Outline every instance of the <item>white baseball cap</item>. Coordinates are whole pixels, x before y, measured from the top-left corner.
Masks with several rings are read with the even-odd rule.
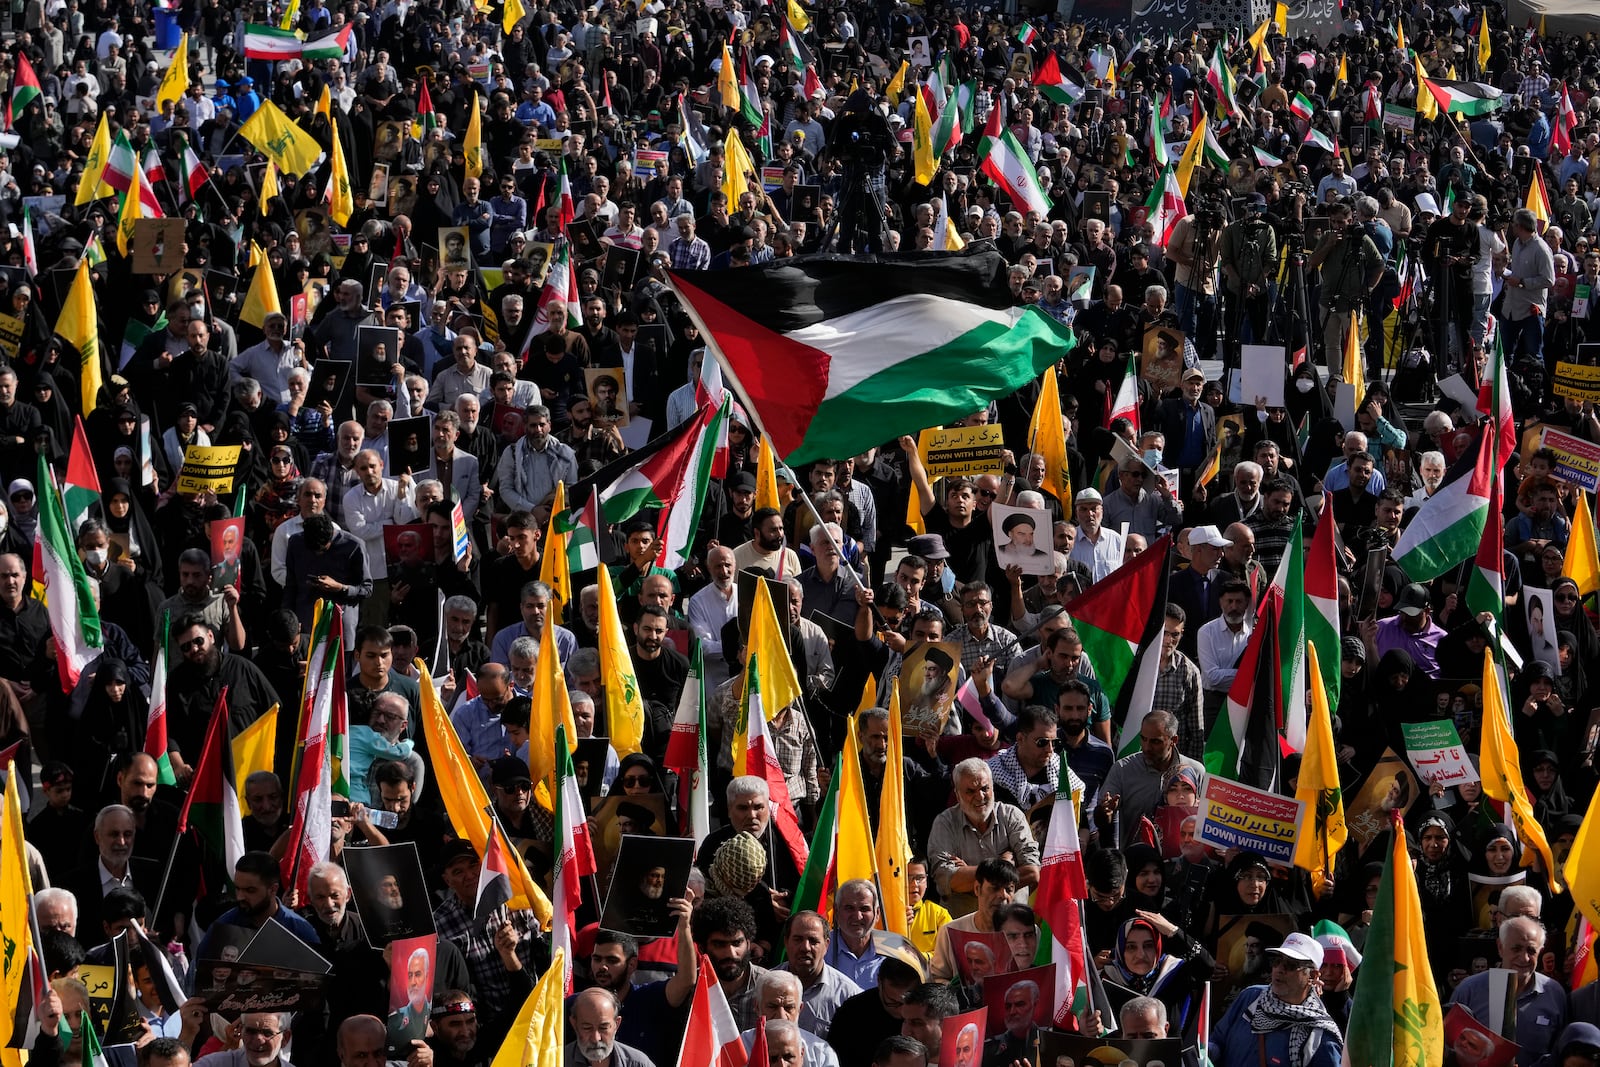
[[[1324,958],[1324,947],[1307,934],[1296,932],[1288,935],[1280,946],[1266,950],[1268,955],[1277,955],[1308,964],[1320,969]]]
[[[1192,546],[1206,545],[1216,548],[1224,548],[1232,546],[1232,541],[1223,537],[1217,526],[1208,524],[1195,527],[1190,530],[1187,543]]]

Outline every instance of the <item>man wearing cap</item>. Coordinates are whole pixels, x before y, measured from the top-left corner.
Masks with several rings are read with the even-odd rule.
[[[1313,987],[1324,957],[1323,947],[1309,936],[1296,931],[1267,953],[1272,965],[1270,983],[1243,989],[1211,1032],[1210,1059],[1218,1067],[1258,1067],[1262,1063],[1292,1064],[1296,1067],[1336,1067],[1341,1062],[1344,1038]]]
[[[1165,442],[1162,461],[1165,466],[1178,469],[1190,474],[1206,460],[1217,441],[1216,418],[1214,409],[1200,399],[1206,383],[1205,373],[1199,367],[1191,367],[1184,371],[1181,382],[1181,396],[1163,400],[1159,406],[1154,428],[1163,434]]]
[[[1410,583],[1402,590],[1396,602],[1397,614],[1381,621],[1367,620],[1361,624],[1361,634],[1368,647],[1369,657],[1375,661],[1392,649],[1401,649],[1410,655],[1417,668],[1432,678],[1439,678],[1437,647],[1446,632],[1431,620],[1431,604],[1427,587],[1417,583]]]
[[[1567,994],[1560,982],[1539,972],[1537,964],[1547,940],[1546,930],[1537,919],[1520,916],[1505,920],[1500,926],[1497,938],[1499,957],[1498,967],[1514,972],[1516,1007],[1515,1040],[1520,1046],[1518,1063],[1542,1064],[1555,1046],[1555,1039],[1569,1018]],[[1451,999],[1451,1006],[1462,1005],[1481,1021],[1490,1019],[1493,971],[1484,971],[1470,976],[1457,987]]]
[[[1276,232],[1266,218],[1268,203],[1265,196],[1258,192],[1250,195],[1247,216],[1227,226],[1222,235],[1219,260],[1228,293],[1231,313],[1228,333],[1247,343],[1266,337],[1267,315],[1271,300],[1271,288],[1276,278],[1278,259]]]
[[[1077,494],[1074,501],[1074,516],[1078,531],[1068,558],[1085,566],[1090,572],[1092,581],[1098,582],[1107,577],[1123,563],[1125,540],[1121,532],[1103,527],[1104,505],[1102,495],[1094,488],[1085,488]]]
[[[533,987],[533,977],[530,968],[539,925],[530,909],[501,909],[492,914],[486,925],[475,922],[474,915],[481,866],[479,856],[470,841],[451,838],[440,852],[440,871],[447,894],[433,912],[439,941],[450,940],[465,958],[472,986],[478,995],[479,1009],[491,1013],[515,1013]]]

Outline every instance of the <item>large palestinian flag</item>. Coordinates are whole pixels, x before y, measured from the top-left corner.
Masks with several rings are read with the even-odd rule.
[[[847,258],[825,255],[798,257],[737,271],[674,273],[672,279],[692,318],[719,346],[733,385],[752,406],[778,454],[792,466],[815,459],[857,455],[884,440],[962,418],[1034,379],[1075,345],[1073,331],[1033,308],[1015,308],[1006,281],[1007,264],[996,250],[969,253],[925,253]]]
[[[1487,83],[1424,79],[1424,84],[1442,110],[1447,112],[1471,117],[1484,115],[1496,110],[1501,106],[1502,90]]]
[[[1392,553],[1393,559],[1413,582],[1426,582],[1475,555],[1487,524],[1492,481],[1497,475],[1494,460],[1494,439],[1489,433],[1480,433],[1468,451],[1458,458],[1438,490],[1424,502],[1402,534]]]

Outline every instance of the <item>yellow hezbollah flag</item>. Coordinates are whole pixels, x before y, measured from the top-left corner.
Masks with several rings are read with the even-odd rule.
[[[717,90],[719,102],[724,106],[739,111],[741,99],[737,75],[729,46],[725,42],[722,47],[721,61],[717,79]]]
[[[475,97],[470,107],[468,125],[464,142],[464,159],[465,175],[469,177],[481,177],[484,172],[481,123],[481,112]]]
[[[642,751],[644,709],[636,674],[629,654],[608,568],[602,565],[597,569],[600,609],[598,642],[601,665],[601,679],[606,701],[606,719],[612,746],[620,757]]]
[[[457,836],[470,841],[481,857],[487,845],[490,829],[490,799],[439,699],[426,663],[419,658],[415,663],[419,673],[423,728],[434,767],[435,783]],[[548,925],[553,914],[549,900],[529,875],[519,851],[513,848],[504,850],[509,864],[512,896],[507,905],[511,909],[531,908],[541,924]]]
[[[263,328],[266,315],[273,313],[283,313],[269,263],[253,241],[250,254],[252,260],[259,260],[254,268],[249,288],[240,310],[240,320]]]
[[[502,17],[502,27],[504,32],[509,35],[517,24],[526,16],[526,10],[520,0],[505,0]]]
[[[321,151],[315,140],[302,130],[270,100],[264,100],[261,105],[241,127],[239,133],[285,172],[294,175],[305,175],[313,169]]]
[[[904,90],[909,68],[909,60],[903,60],[899,68],[885,89],[886,96],[892,106],[898,103],[899,97]]]
[[[110,154],[111,143],[107,116],[102,112],[77,189],[74,204],[79,206],[113,194],[114,190],[102,180],[105,166]]]
[[[1596,528],[1593,510],[1593,502],[1586,492],[1580,488],[1580,494],[1563,563],[1563,576],[1575,581],[1581,598],[1600,591],[1600,552],[1597,548]]]
[[[1201,157],[1207,133],[1207,118],[1203,113],[1192,132],[1188,143],[1176,169],[1175,175],[1181,195],[1186,197],[1193,172]]]
[[[1600,787],[1598,787],[1572,845],[1563,872],[1567,887],[1573,896],[1573,903],[1586,915],[1593,926],[1600,927]]]
[[[911,857],[906,818],[901,711],[897,686],[891,686],[889,698],[888,747],[884,780],[879,802],[879,826],[875,846],[884,928],[909,938],[907,911],[909,900],[906,866]]]
[[[1355,397],[1354,404],[1358,410],[1363,403],[1365,391],[1365,380],[1360,337],[1360,323],[1358,313],[1352,310],[1349,315],[1349,325],[1343,354],[1342,369],[1342,377],[1345,382],[1354,386]]]
[[[1438,105],[1432,93],[1425,84],[1428,76],[1419,56],[1413,55],[1417,85],[1417,96],[1416,109],[1420,118],[1432,120],[1436,120],[1439,115]]]
[[[747,642],[747,656],[758,662],[761,673],[761,705],[768,721],[799,697],[802,692],[778,624],[771,597],[765,582],[757,582]],[[730,744],[735,776],[747,774],[748,725],[741,715],[740,726]]]
[[[1065,434],[1055,370],[1051,366],[1044,373],[1039,394],[1030,421],[1028,433],[1028,448],[1034,453],[1042,457],[1045,463],[1045,472],[1040,487],[1055,496],[1065,510],[1072,508],[1072,488],[1068,472]]]
[[[1287,20],[1288,6],[1281,0],[1275,3],[1274,9],[1273,20],[1280,34],[1287,36]]]
[[[729,204],[737,208],[740,196],[749,189],[749,183],[755,172],[755,167],[748,152],[735,129],[730,128],[726,139],[724,160],[725,170],[722,188]]]
[[[80,371],[82,410],[86,414],[94,410],[103,384],[98,336],[98,313],[86,258],[78,263],[75,277],[57,320],[54,333],[73,345],[77,351],[80,361]]]
[[[0,937],[4,938],[5,948],[0,965],[0,1046],[10,1045],[24,1036],[15,1029],[19,1006],[24,1013],[32,1003],[33,996],[29,989],[29,968],[35,952],[29,911],[33,888],[25,851],[24,827],[20,799],[21,773],[8,773],[4,796],[4,817],[0,832]]]
[[[756,494],[754,504],[756,508],[770,507],[781,512],[784,505],[779,494],[775,470],[776,464],[769,437],[764,433],[760,436],[756,480]]]
[[[1479,22],[1478,47],[1478,64],[1480,72],[1485,72],[1492,52],[1490,40],[1487,28],[1486,11],[1480,15]]]
[[[788,0],[787,5],[788,19],[793,32],[804,33],[810,28],[811,22],[809,16],[795,0]]]
[[[1336,75],[1336,82],[1340,82],[1348,84],[1348,75],[1347,58],[1345,53],[1341,52],[1339,66]]]
[[[913,117],[913,157],[915,182],[930,187],[935,177],[936,167],[931,132],[932,122],[925,99],[921,91],[914,91],[915,99]]]
[[[1269,18],[1264,20],[1251,34],[1248,39],[1252,54],[1259,52],[1262,48],[1268,31],[1273,24],[1273,19]]]
[[[1311,691],[1311,709],[1306,746],[1296,789],[1296,799],[1305,804],[1304,820],[1297,841],[1293,865],[1311,873],[1314,899],[1321,899],[1333,869],[1333,859],[1348,840],[1327,694],[1323,685],[1316,648],[1308,642],[1306,671]]]
[[[563,608],[571,602],[571,574],[566,552],[567,535],[560,529],[559,518],[567,511],[564,481],[558,480],[552,501],[550,516],[546,529],[540,568],[539,580],[549,586],[554,594],[546,612],[559,624],[563,619]]]
[[[119,251],[124,257],[130,256],[137,221],[143,217],[142,193],[143,177],[141,168],[136,168],[132,176],[132,183],[123,196],[118,222],[116,243]]]
[[[838,796],[837,833],[835,852],[836,887],[854,879],[864,879],[876,883],[875,851],[861,767],[856,717],[852,715],[848,721],[847,738],[840,757],[840,779]],[[823,901],[824,906],[831,910],[831,901]]]
[[[314,110],[315,114],[320,115],[332,125],[332,109],[331,90],[325,83]]]
[[[270,159],[265,164],[262,177],[259,204],[260,215],[264,217],[268,216],[270,200],[281,198],[281,191],[277,176],[277,169]]]
[[[341,226],[346,225],[354,211],[353,195],[348,171],[338,131],[334,129],[331,141],[332,151],[332,171],[328,190],[329,214],[334,221]]]
[[[555,948],[551,962],[530,993],[492,1061],[490,1067],[562,1067],[565,1015],[563,1008],[566,971],[564,949]]]
[[[1537,852],[1547,873],[1555,873],[1553,857],[1543,829],[1537,820],[1521,775],[1518,749],[1511,732],[1509,711],[1501,683],[1501,675],[1494,662],[1492,649],[1485,648],[1482,686],[1483,704],[1479,767],[1484,794],[1492,799],[1508,803],[1513,827],[1523,845],[1523,866],[1530,866],[1533,858],[1529,850]],[[1552,880],[1552,887],[1559,892],[1559,884]]]
[[[564,725],[569,750],[576,747],[577,734],[570,699],[554,637],[555,622],[547,609],[541,631],[535,678],[531,695],[532,703],[529,733],[529,767],[536,798],[547,810],[554,810],[556,762],[556,724]]]
[[[1535,164],[1525,202],[1525,207],[1533,213],[1538,221],[1548,225],[1553,218],[1540,164]]]
[[[1403,24],[1403,17],[1399,17],[1396,23],[1396,48],[1402,52],[1408,51]]]
[[[237,798],[241,817],[249,814],[245,787],[250,774],[260,771],[273,772],[277,721],[280,705],[274,704],[268,711],[247,727],[231,738],[231,748],[236,782],[238,783]]]
[[[156,106],[158,113],[167,101],[177,103],[189,87],[188,35],[185,31],[180,38],[180,42],[171,58],[169,67],[159,87],[156,102]]]

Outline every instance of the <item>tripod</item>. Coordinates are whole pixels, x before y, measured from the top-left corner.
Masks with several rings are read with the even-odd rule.
[[[857,161],[845,163],[840,193],[839,208],[833,213],[817,247],[824,250],[831,249],[843,233],[843,244],[836,251],[855,252],[862,225],[861,214],[866,210],[871,216],[861,250],[869,252],[883,252],[885,244],[887,204],[882,164],[875,168],[877,173],[869,176],[867,165]]]
[[[1288,254],[1283,287],[1279,288],[1273,309],[1269,314],[1269,334],[1272,341],[1284,344],[1290,356],[1301,347],[1306,347],[1309,359],[1312,316],[1310,296],[1305,273],[1306,254],[1303,234],[1293,233],[1288,235]]]

